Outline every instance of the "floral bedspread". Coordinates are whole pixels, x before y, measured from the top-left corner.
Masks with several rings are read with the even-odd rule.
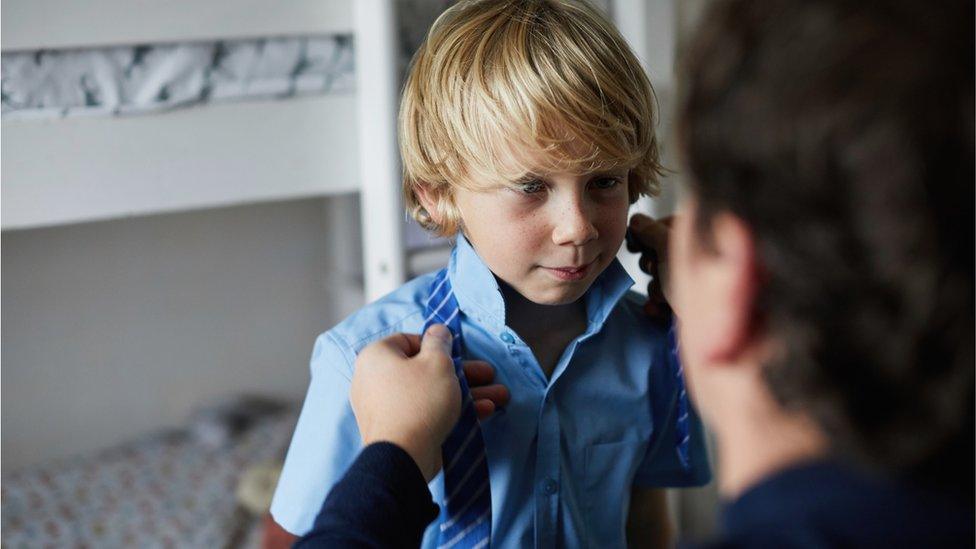
[[[9,548],[30,547],[226,547],[257,546],[260,536],[256,531],[259,521],[240,507],[234,494],[241,474],[249,465],[282,459],[297,419],[293,411],[264,418],[239,436],[233,443],[221,448],[208,447],[184,432],[156,435],[91,456],[26,470],[4,476],[2,484],[2,545]]]

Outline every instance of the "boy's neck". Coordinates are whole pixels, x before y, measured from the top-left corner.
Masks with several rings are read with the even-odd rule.
[[[582,298],[568,304],[560,305],[542,305],[530,301],[509,285],[500,280],[499,285],[505,302],[506,324],[523,336],[539,333],[561,332],[567,329],[574,329],[581,326],[585,331],[586,323],[586,307]]]
[[[541,305],[528,300],[512,287],[502,281],[497,280],[505,302],[506,324],[526,342],[533,352],[547,378],[550,376],[567,345],[580,334],[586,330],[587,320],[585,302],[582,298],[566,305]]]

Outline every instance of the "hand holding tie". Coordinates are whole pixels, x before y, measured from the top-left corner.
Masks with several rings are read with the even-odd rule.
[[[441,445],[457,421],[460,409],[460,392],[450,356],[451,336],[447,331],[433,328],[435,337],[422,337],[412,334],[395,334],[366,347],[358,355],[350,393],[350,399],[364,445],[374,442],[387,441],[397,444],[412,456],[428,480],[434,477],[441,467]],[[471,360],[463,363],[479,418],[486,418],[509,401],[508,389],[502,385],[493,384],[494,370],[487,362]]]

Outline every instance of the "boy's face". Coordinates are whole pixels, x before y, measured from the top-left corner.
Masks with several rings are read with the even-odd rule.
[[[605,172],[581,174],[565,172],[548,172],[543,175],[527,177],[514,188],[502,187],[476,191],[460,188],[456,190],[455,201],[462,218],[465,235],[494,274],[529,300],[539,304],[558,305],[571,303],[579,299],[617,254],[625,234],[628,210],[628,170],[624,168]]]

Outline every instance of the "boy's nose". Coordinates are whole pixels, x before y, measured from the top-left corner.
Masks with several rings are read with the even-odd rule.
[[[553,230],[553,240],[555,244],[580,246],[598,237],[598,232],[582,204],[575,204],[565,209],[560,213]]]

